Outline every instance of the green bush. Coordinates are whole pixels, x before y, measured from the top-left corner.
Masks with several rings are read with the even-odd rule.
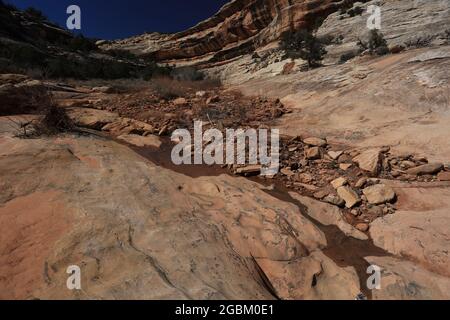
[[[312,68],[320,66],[324,56],[327,52],[324,47],[324,43],[316,37],[315,33],[308,30],[303,29],[295,32],[289,32],[285,33],[282,37],[282,41],[281,46],[286,52],[286,57],[294,59],[300,58],[307,61],[310,68]]]
[[[352,51],[345,53],[341,55],[339,62],[340,63],[342,64],[356,57],[357,55],[357,53],[353,51]]]
[[[360,48],[360,52],[362,52],[368,50],[371,54],[384,55],[389,53],[387,42],[384,38],[383,34],[378,31],[380,30],[375,29],[371,30],[369,34],[369,38],[368,42],[365,42],[360,39],[359,38],[358,44]]]

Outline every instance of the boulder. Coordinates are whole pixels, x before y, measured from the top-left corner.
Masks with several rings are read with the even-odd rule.
[[[450,300],[450,279],[432,272],[413,262],[397,259],[399,258],[384,256],[386,257],[366,257],[365,259],[369,264],[378,266],[381,270],[381,288],[372,291],[374,300]]]
[[[353,157],[353,162],[357,163],[359,167],[363,170],[367,171],[374,175],[378,173],[380,169],[381,155],[381,151],[378,149],[370,149],[363,152],[354,158]]]
[[[347,184],[348,182],[346,178],[345,177],[341,177],[339,178],[338,178],[332,181],[331,184],[332,185],[334,189],[338,189],[338,188],[343,186]]]
[[[324,201],[331,204],[341,207],[342,207],[345,205],[345,201],[343,199],[336,195],[328,195],[322,200]]]
[[[406,173],[410,175],[414,175],[418,176],[423,175],[431,175],[439,173],[444,167],[442,163],[430,163],[432,164],[427,164],[413,168],[406,170]]]
[[[345,201],[345,205],[347,208],[351,208],[360,203],[361,201],[360,197],[359,196],[354,190],[349,187],[345,186],[342,186],[337,189],[337,192],[340,198],[341,198]]]
[[[336,160],[343,154],[343,151],[328,151],[328,155],[329,155],[331,159]]]
[[[393,189],[390,187],[383,184],[378,184],[365,188],[362,193],[366,196],[367,200],[370,204],[377,205],[386,203],[391,202],[395,199],[396,195]]]
[[[371,223],[370,234],[375,245],[382,248],[391,253],[400,256],[407,256],[418,262],[431,271],[450,277],[450,256],[449,252],[450,244],[450,218],[448,213],[448,209],[440,209],[431,211],[397,211],[396,214],[386,216],[377,219]]]

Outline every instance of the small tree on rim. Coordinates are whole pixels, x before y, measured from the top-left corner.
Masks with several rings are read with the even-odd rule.
[[[320,66],[324,56],[327,52],[324,47],[325,47],[324,43],[316,36],[316,31],[312,31],[304,29],[302,29],[294,32],[290,31],[285,33],[282,38],[282,47],[286,52],[286,56],[290,58],[295,59],[300,58],[307,61],[309,68],[314,68]]]

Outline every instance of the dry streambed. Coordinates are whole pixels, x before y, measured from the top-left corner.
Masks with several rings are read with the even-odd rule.
[[[126,298],[251,299],[270,298],[293,299],[353,299],[362,291],[370,298],[447,299],[450,286],[448,275],[448,210],[450,199],[446,168],[409,155],[392,155],[387,148],[365,150],[329,145],[326,139],[302,137],[282,138],[282,172],[271,179],[235,177],[238,167],[177,167],[171,164],[169,156],[171,147],[167,140],[153,134],[165,134],[150,123],[120,116],[116,113],[88,108],[77,108],[72,105],[69,114],[79,126],[101,130],[131,145],[133,149],[97,135],[69,134],[54,138],[20,139],[14,137],[7,119],[0,120],[0,160],[2,168],[2,229],[18,232],[2,232],[0,298]],[[65,287],[66,269],[69,264],[79,264],[83,271],[83,292],[70,292]],[[382,290],[369,292],[365,285],[367,267],[374,262],[383,269]],[[51,213],[54,238],[44,237],[49,227],[42,212]],[[28,265],[37,266],[33,272]],[[32,202],[41,205],[29,207]]]

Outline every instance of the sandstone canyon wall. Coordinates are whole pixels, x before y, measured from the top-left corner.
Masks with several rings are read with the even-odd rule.
[[[185,31],[173,34],[150,33],[105,44],[103,48],[118,48],[132,51],[137,54],[144,54],[158,61],[167,62],[193,61],[198,62],[217,62],[228,60],[262,47],[270,43],[278,41],[284,32],[304,28],[309,28],[329,15],[343,7],[352,6],[355,0],[234,0],[221,8],[216,15]]]

